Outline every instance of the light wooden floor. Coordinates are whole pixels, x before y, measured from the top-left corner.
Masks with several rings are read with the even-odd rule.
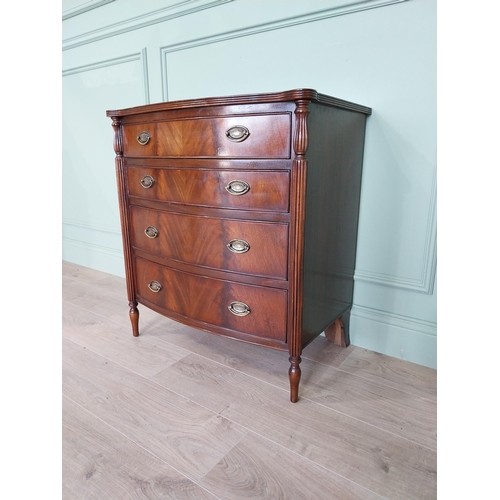
[[[320,336],[304,350],[299,403],[289,403],[288,354],[222,338],[174,323],[140,306],[140,338],[132,337],[124,279],[69,263],[63,263],[63,499],[202,499],[241,500],[246,498],[275,500],[432,499],[436,497],[436,371],[352,346],[342,349]]]

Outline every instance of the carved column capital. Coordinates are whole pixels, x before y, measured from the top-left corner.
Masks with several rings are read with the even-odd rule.
[[[293,142],[293,148],[298,159],[303,158],[308,148],[308,136],[307,119],[309,112],[308,105],[310,100],[296,100],[296,108],[294,112],[296,119],[296,123],[295,136]]]
[[[123,156],[123,139],[121,129],[121,117],[112,116],[112,126],[114,130],[114,142],[113,144],[116,156]]]

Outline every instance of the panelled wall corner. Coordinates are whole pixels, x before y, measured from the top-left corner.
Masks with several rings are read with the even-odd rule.
[[[338,0],[296,1],[287,4],[264,2],[265,8],[255,9],[255,0],[164,0],[152,4],[127,0],[85,1],[63,1],[63,259],[120,276],[126,276],[112,147],[113,130],[104,111],[171,101],[278,93],[285,89],[314,88],[343,100],[369,106],[373,111],[366,124],[352,308],[350,318],[350,339],[352,344],[431,367],[436,367],[436,221],[436,0],[357,1],[347,4]]]

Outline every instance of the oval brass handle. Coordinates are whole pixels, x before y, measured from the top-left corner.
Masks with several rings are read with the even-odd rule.
[[[162,285],[158,282],[154,280],[148,284],[148,288],[153,292],[157,293],[161,291],[162,287]]]
[[[247,182],[240,180],[232,180],[227,184],[225,188],[230,194],[235,195],[242,195],[249,191],[250,187],[250,186]]]
[[[250,133],[248,129],[246,127],[237,125],[239,126],[234,126],[230,128],[226,131],[226,136],[230,141],[235,142],[241,142],[245,140],[249,135]]]
[[[158,229],[153,226],[148,226],[144,231],[147,237],[153,239],[157,237],[158,235]]]
[[[234,239],[230,241],[227,244],[228,249],[233,252],[239,254],[247,252],[250,248],[250,247],[249,243],[243,240],[238,239]]]
[[[150,140],[151,139],[151,135],[146,131],[142,131],[137,138],[138,143],[142,145],[146,145]]]
[[[251,311],[249,306],[242,302],[236,301],[229,304],[228,308],[231,313],[237,316],[244,316],[249,315]]]
[[[148,175],[145,175],[140,181],[142,187],[147,188],[151,188],[155,182],[152,176]]]

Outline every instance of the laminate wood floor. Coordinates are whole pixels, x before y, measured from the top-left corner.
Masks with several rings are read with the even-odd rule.
[[[353,346],[341,349],[320,336],[304,350],[298,403],[289,403],[288,354],[211,335],[185,327],[140,306],[140,338],[132,337],[124,279],[63,261],[63,500],[189,499],[261,500],[435,499],[437,494],[436,421],[436,371]]]

